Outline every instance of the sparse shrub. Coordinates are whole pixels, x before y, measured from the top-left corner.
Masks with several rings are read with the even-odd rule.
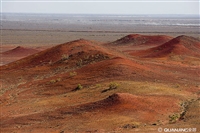
[[[130,124],[127,124],[123,126],[123,128],[127,129],[131,129],[139,127],[138,126]]]
[[[101,87],[101,84],[96,84],[97,89],[98,88]]]
[[[68,53],[67,56],[65,53],[64,55],[63,53],[61,60],[67,60],[69,57]]]
[[[57,81],[53,79],[54,80],[50,80],[50,83],[55,83]]]
[[[80,84],[79,83],[75,89],[75,91],[82,89],[84,87]]]
[[[175,87],[178,88],[181,86],[178,84],[177,83]]]
[[[121,126],[125,129],[129,129],[138,128],[140,124],[141,123],[136,122],[132,122],[128,124],[126,124],[123,126]]]
[[[50,82],[51,84],[61,81],[61,79],[59,77],[58,79],[54,79],[50,80]]]
[[[109,88],[102,91],[100,92],[103,93],[104,93],[111,90],[116,89],[118,89],[116,88],[120,85],[118,83],[114,82],[110,82],[109,87]]]
[[[77,74],[77,72],[73,71],[75,72],[71,72],[69,73],[70,77],[76,76]]]
[[[82,59],[79,59],[76,64],[77,66],[81,66],[83,62]]]
[[[61,81],[60,77],[59,79],[58,77],[57,82]]]
[[[174,115],[170,115],[169,118],[170,118],[169,123],[175,123],[180,117],[180,115],[178,114],[172,114]]]
[[[86,60],[90,58],[90,55],[86,55],[88,56],[84,56],[84,60],[85,58]]]
[[[115,82],[111,82],[109,85],[109,89],[111,90],[112,89],[116,89],[119,85],[119,84]]]

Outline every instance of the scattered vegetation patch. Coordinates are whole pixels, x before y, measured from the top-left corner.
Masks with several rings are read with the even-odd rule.
[[[69,73],[70,77],[76,76],[77,74],[78,73],[74,71]]]
[[[61,81],[61,79],[59,78],[57,79],[53,79],[48,82],[51,84]]]
[[[80,56],[84,58],[81,58],[76,61],[76,65],[80,67],[84,65],[93,63],[101,61],[109,58],[109,56],[102,54],[87,55],[87,54],[83,52],[84,53],[81,52],[79,53],[75,56],[80,57]]]
[[[178,84],[177,83],[175,87],[178,88],[181,86]]]
[[[123,126],[123,128],[127,129],[131,129],[139,127],[138,126],[131,124],[127,124]]]
[[[185,116],[187,112],[189,107],[192,103],[196,101],[197,100],[192,99],[188,101],[185,101],[181,103],[182,111],[180,115],[179,120],[184,120],[185,118]]]
[[[84,87],[80,84],[78,84],[76,88],[75,87],[74,91],[77,91],[83,88]]]
[[[101,86],[101,84],[96,84],[96,88],[102,87]]]
[[[67,54],[63,54],[61,58],[62,61],[69,59],[69,55]]]
[[[115,89],[120,85],[118,83],[114,82],[110,82],[109,87],[109,89],[113,90],[111,89]]]
[[[81,60],[80,58],[76,63],[77,66],[82,66],[83,62],[82,58]]]
[[[174,115],[169,115],[169,120],[170,118],[169,123],[171,123],[171,124],[176,122],[180,117],[180,115],[178,114],[172,114]]]
[[[114,82],[110,82],[109,87],[109,88],[102,91],[102,93],[115,89],[117,89],[119,85],[118,83]]]
[[[139,123],[135,122],[129,124],[125,124],[124,126],[121,127],[125,129],[129,129],[138,128],[139,127]]]

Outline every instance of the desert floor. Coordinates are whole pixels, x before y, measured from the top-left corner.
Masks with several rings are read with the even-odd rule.
[[[196,32],[196,28],[181,28],[167,27],[138,27],[134,30],[129,31],[117,30],[98,30],[78,29],[74,31],[62,30],[30,30],[2,29],[1,61],[1,65],[0,69],[1,73],[0,82],[1,86],[0,95],[1,118],[0,119],[0,132],[5,133],[35,133],[42,132],[46,133],[95,132],[119,132],[123,133],[136,132],[142,133],[147,132],[155,133],[162,129],[162,131],[173,128],[191,128],[192,132],[200,132],[200,51],[199,33]]]

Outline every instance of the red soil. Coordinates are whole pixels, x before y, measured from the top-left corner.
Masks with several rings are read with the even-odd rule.
[[[34,54],[40,51],[38,51],[38,50],[30,48],[27,48],[19,46],[11,50],[1,53],[3,57],[4,56],[11,56],[9,57],[16,56],[24,56],[24,57],[29,55]]]
[[[117,40],[110,44],[117,45],[128,45],[126,44],[134,45],[149,44],[147,45],[154,44],[161,44],[166,42],[170,40],[171,38],[172,40],[172,37],[163,35],[150,36],[148,35],[133,34],[129,34],[131,35],[128,35],[118,40]]]
[[[149,117],[153,115],[154,115],[154,118],[156,118],[155,115],[164,115],[168,114],[168,115],[173,112],[179,112],[181,109],[179,105],[177,105],[178,99],[170,96],[159,96],[153,95],[155,96],[141,95],[143,96],[138,95],[134,95],[127,93],[116,93],[103,100],[96,102],[87,104],[82,106],[81,108],[82,108],[86,111],[90,111],[101,110],[101,111],[106,113],[110,112],[121,113],[123,112],[136,113],[136,112],[141,113],[144,111],[147,113],[149,113]],[[142,120],[146,119],[148,121],[155,121],[155,119],[152,119],[144,118],[144,116],[140,116]],[[93,110],[90,109],[93,108]]]
[[[10,65],[5,68],[9,67],[9,69],[15,69],[23,67],[27,67],[29,68],[39,66],[50,66],[55,65],[55,66],[68,63],[70,68],[78,63],[78,61],[85,63],[83,60],[85,59],[86,61],[87,59],[90,61],[86,62],[88,63],[97,58],[101,60],[104,59],[109,58],[109,56],[111,56],[107,50],[103,48],[98,46],[98,43],[81,39],[79,40],[74,41],[59,45],[56,46],[43,51],[27,57],[16,62],[9,64]],[[93,59],[93,60],[91,60],[88,59]]]
[[[38,129],[43,130],[45,129],[41,127],[50,127],[48,126],[54,127],[54,131],[58,130],[57,129],[54,124],[57,124],[59,129],[63,129],[64,131],[69,132],[66,128],[70,129],[70,126],[74,128],[80,124],[80,121],[84,120],[83,123],[91,123],[95,128],[102,127],[106,126],[101,125],[101,121],[94,121],[100,119],[105,121],[109,118],[110,119],[118,119],[120,124],[121,118],[117,117],[123,116],[124,118],[128,118],[134,121],[142,123],[149,123],[147,124],[157,123],[158,120],[164,124],[168,122],[168,116],[174,113],[177,113],[181,111],[180,107],[177,103],[181,101],[177,100],[179,99],[172,96],[165,96],[149,95],[151,96],[146,95],[142,96],[138,95],[134,95],[127,93],[115,93],[107,98],[100,101],[83,104],[72,106],[67,106],[59,107],[59,109],[55,109],[51,111],[42,112],[36,113],[32,113],[20,116],[15,116],[11,119],[5,120],[7,119],[2,119],[2,127],[6,128],[10,126],[11,127],[15,126],[16,122],[18,124],[27,125],[24,129],[25,131],[29,130],[33,130],[33,132],[37,132]],[[29,125],[32,125],[33,129],[29,129],[31,126],[28,128]],[[48,128],[45,130],[48,131],[52,129]],[[65,128],[66,123],[69,127]],[[86,129],[91,128],[89,125]],[[23,127],[22,129],[17,129],[23,131]],[[111,125],[108,122],[107,125]],[[66,98],[66,102],[68,102]]]
[[[19,46],[15,48],[12,47],[11,51],[10,49],[9,51],[10,47],[8,46],[2,46],[1,49],[5,52],[0,53],[0,55],[2,58],[1,57],[1,61],[0,65],[9,64],[7,63],[13,62],[15,61],[23,58],[36,53],[40,51],[32,48],[27,48]]]
[[[136,45],[145,44],[159,45],[153,48],[140,51],[136,54],[143,57],[149,57],[148,60],[141,58],[128,55],[123,49],[135,47],[126,45],[119,53],[119,47],[105,45],[101,45],[97,42],[94,42],[82,39],[62,44],[56,46],[27,57],[15,62],[0,67],[1,75],[0,83],[2,86],[0,93],[1,95],[0,100],[2,116],[0,119],[2,131],[9,132],[17,128],[18,132],[74,132],[78,128],[80,132],[84,132],[91,128],[100,130],[102,129],[108,131],[108,129],[123,128],[123,125],[132,122],[137,122],[142,123],[141,130],[147,122],[151,127],[153,123],[166,125],[169,121],[169,116],[176,113],[180,114],[183,108],[181,105],[189,97],[195,99],[199,93],[199,66],[182,65],[172,64],[171,62],[163,63],[159,60],[154,61],[152,57],[160,57],[167,56],[172,52],[175,54],[185,54],[195,58],[199,58],[198,54],[200,46],[198,41],[191,37],[181,36],[173,39],[165,43],[172,37],[160,36],[128,35],[125,39],[117,40],[114,44],[134,44]],[[113,81],[126,82],[130,83],[129,87],[125,85],[115,89],[104,92],[104,90],[108,88],[107,84]],[[168,92],[168,89],[163,91],[163,85],[177,93]],[[77,84],[81,84],[83,88],[77,90]],[[151,87],[155,87],[158,93],[154,91]],[[151,88],[152,92],[148,90],[147,85]],[[155,56],[154,50],[159,50]],[[138,80],[140,84],[138,88],[137,84]],[[139,93],[134,93],[136,89]],[[165,42],[161,45],[160,46],[160,42]],[[100,87],[96,87],[98,83]]]
[[[192,37],[183,36],[179,36],[159,46],[145,50],[134,52],[130,54],[142,57],[161,57],[165,57],[171,55],[169,54],[179,55],[198,56],[196,57],[200,56],[200,42],[196,39]]]

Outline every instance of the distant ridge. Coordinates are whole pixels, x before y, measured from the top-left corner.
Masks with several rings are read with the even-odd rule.
[[[17,61],[17,65],[15,61],[7,66],[14,68],[19,67],[28,67],[45,66],[60,65],[64,64],[70,67],[78,65],[79,60],[82,65],[85,64],[89,63],[93,61],[97,61],[102,60],[109,58],[109,56],[111,56],[107,50],[102,47],[99,46],[97,42],[90,41],[88,40],[80,39],[70,42],[64,43],[40,52],[27,57]],[[26,49],[22,47],[17,47],[17,48],[10,52],[6,52],[8,53],[12,53],[17,52],[26,51]]]
[[[148,44],[161,44],[166,42],[170,40],[171,38],[172,40],[172,37],[163,35],[154,35],[154,36],[136,34],[130,34],[111,43],[113,45],[133,45]]]
[[[172,54],[175,55],[193,56],[200,57],[200,43],[198,39],[191,37],[183,35],[176,37],[166,42],[161,45],[151,48],[144,50],[133,52],[130,53],[131,55],[136,56],[150,58],[156,58],[167,57]]]
[[[153,48],[150,49],[150,50],[152,53],[146,56],[147,57],[162,57],[167,56],[172,53],[178,55],[184,55],[199,56],[200,58],[200,43],[198,39],[191,37],[183,35],[181,35],[157,47]],[[153,50],[154,52],[152,52]]]
[[[30,48],[26,48],[21,46],[19,46],[13,49],[2,53],[2,55],[7,56],[26,56],[37,53],[38,52],[40,51],[35,49]]]

